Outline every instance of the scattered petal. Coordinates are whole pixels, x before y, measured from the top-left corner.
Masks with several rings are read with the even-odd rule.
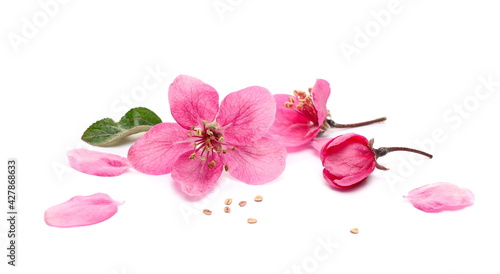
[[[451,183],[439,182],[420,187],[410,191],[407,196],[403,196],[410,201],[416,208],[426,212],[436,212],[444,210],[454,210],[463,208],[472,205],[474,202],[474,196],[472,192],[465,188],[461,188]]]
[[[187,129],[193,126],[201,126],[203,121],[212,122],[215,118],[219,107],[218,102],[219,99],[217,91],[212,87],[197,78],[185,75],[179,75],[170,86],[168,96],[172,115],[179,125]]]
[[[177,124],[175,123],[162,123],[155,126],[135,142],[128,151],[128,158],[133,168],[143,173],[154,175],[159,175],[171,173],[174,164],[178,157],[187,151],[193,149],[192,143],[188,141],[187,131]]]
[[[47,225],[57,227],[66,228],[91,225],[105,221],[114,215],[117,211],[119,205],[123,204],[123,202],[118,202],[111,199],[107,194],[101,193],[97,193],[89,196],[76,196],[61,204],[51,207],[45,211],[44,219]]]
[[[123,174],[130,166],[127,158],[122,157],[118,155],[113,154],[94,151],[81,148],[68,151],[67,155],[70,166],[76,170],[87,174],[99,176],[104,176],[108,177],[113,176],[117,176]]]

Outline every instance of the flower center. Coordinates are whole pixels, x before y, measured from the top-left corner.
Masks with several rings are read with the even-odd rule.
[[[203,161],[208,161],[208,168],[214,168],[217,164],[215,159],[209,160],[213,157],[213,153],[222,154],[226,154],[228,150],[228,146],[225,142],[223,135],[220,131],[215,121],[210,123],[206,123],[206,121],[203,121],[203,127],[199,128],[191,127],[188,133],[189,137],[193,138],[194,151],[189,157],[190,159],[195,160],[198,152],[199,154],[198,160]],[[231,150],[235,150],[236,148],[232,146]],[[226,171],[228,170],[227,164],[225,167]]]
[[[298,112],[309,120],[314,124],[318,124],[317,118],[318,116],[316,108],[314,107],[312,95],[312,88],[307,89],[309,94],[303,91],[294,90],[294,96],[289,96],[289,101],[284,104],[286,108],[290,108]]]

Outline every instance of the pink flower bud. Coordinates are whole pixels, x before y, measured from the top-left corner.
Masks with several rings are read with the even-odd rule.
[[[373,148],[373,139],[369,140],[363,136],[353,133],[349,133],[330,139],[321,139],[314,142],[314,147],[320,150],[320,157],[324,167],[323,174],[324,178],[332,187],[339,188],[345,188],[350,187],[359,183],[366,178],[373,172],[375,168],[387,170],[387,168],[377,163],[378,158],[385,155],[390,152],[395,151],[407,151],[417,153],[432,158],[432,155],[418,150],[402,147],[383,147],[376,149]]]

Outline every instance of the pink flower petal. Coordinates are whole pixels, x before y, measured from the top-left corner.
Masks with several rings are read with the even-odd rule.
[[[143,173],[154,175],[166,174],[170,173],[175,162],[179,156],[189,150],[193,150],[192,143],[189,142],[187,135],[188,131],[177,124],[173,123],[161,123],[156,125],[134,143],[128,151],[128,158],[133,168]]]
[[[316,137],[320,129],[320,125],[316,125],[302,114],[298,112],[294,109],[285,107],[285,104],[290,96],[286,94],[276,94],[274,97],[276,104],[276,111],[274,123],[273,123],[268,132],[282,144],[287,147],[294,147],[309,143],[311,141]]]
[[[220,111],[217,117],[217,123],[224,131],[224,137],[229,143],[229,139],[232,144],[242,144],[252,142],[259,139],[265,135],[272,124],[274,120],[276,108],[275,102],[270,92],[265,88],[256,86],[252,86],[229,94],[221,101]]]
[[[65,228],[92,225],[106,220],[113,216],[117,211],[119,205],[123,204],[123,202],[118,202],[111,199],[107,194],[101,193],[97,193],[89,196],[76,196],[61,204],[51,207],[45,211],[44,219],[47,225],[57,227],[61,227]]]
[[[211,122],[214,120],[218,110],[218,93],[214,88],[198,79],[190,76],[179,75],[170,86],[168,96],[172,115],[179,125],[187,129],[193,126],[201,126],[203,120],[207,122]]]
[[[474,202],[474,196],[472,192],[465,188],[461,188],[450,183],[440,182],[420,187],[410,191],[407,196],[403,196],[410,201],[416,208],[426,212],[436,212],[444,210],[451,210],[460,209],[472,205]]]
[[[223,164],[218,154],[212,153],[203,161],[201,161],[199,151],[194,159],[190,159],[191,152],[186,152],[185,154],[181,155],[175,163],[172,173],[172,177],[176,183],[180,184],[182,189],[187,195],[194,196],[202,195],[209,191],[216,183],[222,172]],[[210,161],[215,161],[215,165],[212,169],[209,166]]]
[[[363,136],[351,133],[338,136],[326,143],[320,153],[320,157],[327,172],[325,177],[325,172],[323,173],[326,180],[333,186],[347,187],[358,183],[370,175],[375,168],[376,164],[373,153],[368,146],[368,140]]]
[[[325,80],[321,79],[318,79],[315,84],[312,91],[313,103],[318,114],[318,119],[317,123],[320,125],[324,122],[327,116],[328,112],[327,106],[326,106],[330,93],[330,87],[329,83]]]
[[[228,172],[237,179],[245,183],[254,185],[267,183],[275,179],[280,175],[281,175],[285,168],[287,151],[286,148],[273,139],[263,138],[251,144],[237,146],[236,150],[228,150],[227,154],[224,155],[224,160],[228,167]]]
[[[358,183],[364,179],[358,178],[352,176],[349,178],[342,178],[334,175],[330,173],[327,169],[323,169],[323,176],[329,185],[335,188],[341,189],[345,189],[350,187],[353,185]],[[341,182],[346,185],[339,185],[338,182]]]
[[[127,158],[122,157],[114,154],[100,152],[88,150],[83,148],[81,149],[76,149],[68,151],[67,155],[70,166],[76,170],[87,174],[99,176],[117,176],[123,174],[130,166]]]

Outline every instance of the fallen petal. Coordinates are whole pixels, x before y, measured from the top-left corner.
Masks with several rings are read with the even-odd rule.
[[[420,187],[410,191],[407,196],[403,196],[410,201],[416,208],[426,212],[436,212],[444,210],[454,210],[463,208],[472,205],[474,202],[474,196],[472,192],[465,188],[461,188],[451,183],[439,182]]]
[[[127,158],[122,157],[118,155],[107,153],[100,152],[84,149],[76,149],[68,151],[67,155],[70,166],[76,170],[87,174],[99,176],[117,176],[123,174],[130,166]]]
[[[111,199],[107,194],[101,193],[97,193],[89,196],[76,196],[61,204],[51,207],[45,211],[44,219],[47,225],[57,227],[65,228],[83,226],[92,225],[106,220],[113,216],[117,211],[119,205],[123,204],[123,202],[118,202]]]

